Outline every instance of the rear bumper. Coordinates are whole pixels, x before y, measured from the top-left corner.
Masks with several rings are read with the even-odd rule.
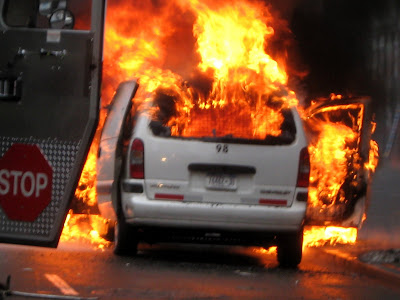
[[[294,201],[291,207],[282,207],[236,204],[222,204],[172,201],[160,200],[148,200],[145,194],[122,193],[122,205],[124,214],[127,222],[138,227],[143,226],[176,227],[174,228],[206,228],[218,230],[252,231],[259,232],[287,232],[298,231],[303,224],[306,210],[306,202]]]

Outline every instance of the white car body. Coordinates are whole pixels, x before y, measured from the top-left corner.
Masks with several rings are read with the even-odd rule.
[[[137,179],[129,178],[128,166],[125,170],[121,184],[121,198],[123,211],[128,223],[136,225],[148,225],[236,230],[275,231],[296,231],[301,227],[306,209],[306,201],[296,201],[298,193],[307,193],[307,188],[296,187],[300,151],[308,145],[302,130],[298,130],[295,141],[291,145],[275,146],[233,144],[169,138],[154,136],[149,127],[150,120],[144,116],[138,119],[131,141],[138,137],[144,142],[145,172],[145,179]],[[214,168],[226,168],[236,175],[236,189],[231,190],[223,189],[219,190],[206,187],[207,174]],[[143,185],[143,193],[131,193],[132,187]],[[296,111],[293,110],[298,129],[301,129],[301,121]],[[217,150],[218,145],[227,147],[227,152]],[[243,172],[235,171],[234,167],[243,167]],[[251,173],[252,168],[255,172]]]
[[[116,122],[108,119],[102,132],[113,132],[114,138],[103,134],[100,146],[97,187],[99,207],[103,216],[125,226],[146,231],[146,228],[155,228],[159,231],[168,230],[184,230],[186,234],[200,233],[205,236],[221,237],[228,232],[229,237],[236,236],[238,244],[252,244],[252,242],[241,242],[240,237],[245,239],[254,234],[259,239],[253,244],[266,245],[274,242],[275,236],[302,233],[307,203],[309,164],[307,148],[307,140],[301,120],[295,108],[290,109],[296,133],[292,141],[286,144],[265,145],[262,141],[254,144],[250,139],[243,143],[239,141],[226,141],[216,138],[199,139],[159,136],[155,135],[150,125],[151,121],[147,113],[138,112],[134,118],[135,122],[126,153],[118,150],[122,133],[116,134],[123,127],[123,121]],[[132,178],[130,171],[131,157],[138,156],[132,148],[133,141],[140,141],[144,151],[140,154],[139,160],[143,158],[144,178]],[[118,89],[114,107],[129,107],[129,105],[118,105],[118,102],[127,104],[126,95],[121,90],[128,88],[126,83]],[[306,168],[307,185],[298,187],[299,169]],[[299,166],[301,153],[306,154],[308,166]],[[121,242],[121,232],[117,232],[117,243]],[[114,139],[114,146],[110,146],[110,139]],[[111,126],[118,131],[106,129]],[[122,157],[112,153],[123,153]]]

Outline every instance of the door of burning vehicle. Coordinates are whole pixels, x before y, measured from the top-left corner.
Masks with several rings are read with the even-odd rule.
[[[369,98],[351,98],[345,99],[339,98],[315,103],[305,111],[305,126],[310,135],[310,152],[312,164],[310,178],[309,201],[306,220],[308,225],[355,227],[360,228],[365,218],[369,200],[369,192],[372,175],[377,161],[377,155],[371,145],[376,145],[371,139],[374,128]]]
[[[102,47],[105,1],[101,0],[0,0],[0,179],[0,242],[56,247],[62,230],[63,224],[92,140],[97,125],[99,109],[99,94],[102,60]]]

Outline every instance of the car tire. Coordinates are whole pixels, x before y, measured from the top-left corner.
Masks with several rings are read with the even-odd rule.
[[[136,255],[137,251],[138,242],[136,230],[131,226],[125,222],[124,218],[120,218],[115,224],[114,229],[114,248],[113,253],[119,256],[126,256],[130,255],[131,256]]]
[[[277,256],[280,267],[287,268],[296,268],[301,261],[302,257],[303,237],[303,229],[299,230],[301,231],[291,234],[286,234],[279,237],[278,239]]]

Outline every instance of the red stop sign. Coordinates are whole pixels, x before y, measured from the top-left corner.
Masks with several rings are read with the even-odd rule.
[[[17,144],[13,144],[0,160],[0,205],[3,210],[9,219],[13,220],[33,222],[48,205],[51,200],[53,170],[37,145]]]

